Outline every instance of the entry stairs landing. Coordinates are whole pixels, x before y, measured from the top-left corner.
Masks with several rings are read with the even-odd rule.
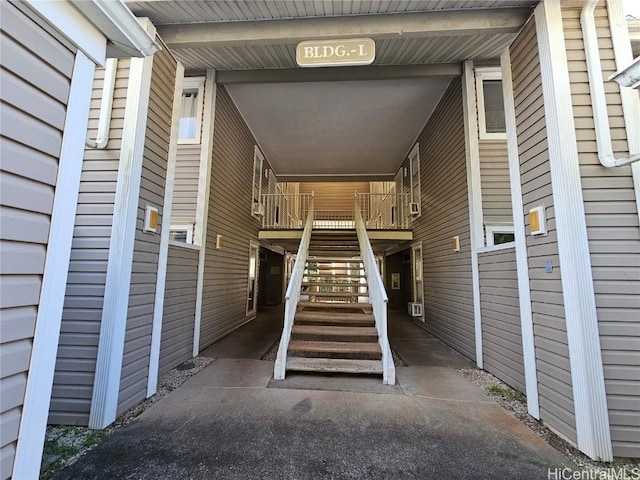
[[[382,355],[372,309],[369,301],[367,280],[361,258],[356,234],[348,232],[338,236],[312,232],[302,286],[300,301],[295,316],[287,355],[286,370],[312,372],[366,374],[383,374]]]

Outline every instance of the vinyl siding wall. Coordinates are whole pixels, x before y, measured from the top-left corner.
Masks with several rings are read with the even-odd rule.
[[[160,233],[162,226],[164,196],[172,118],[173,100],[175,87],[177,64],[175,60],[166,50],[162,50],[153,56],[151,87],[145,139],[145,143],[135,236],[131,282],[118,405],[117,413],[120,414],[146,397],[157,274],[159,259]],[[148,204],[159,210],[159,220],[157,233],[144,232],[145,209]]]
[[[427,329],[435,336],[469,358],[475,359],[475,344],[468,202],[466,169],[465,139],[461,79],[453,80],[419,137],[421,170],[421,216],[412,223],[414,242],[422,242],[424,272],[424,310]],[[461,252],[453,252],[451,245],[452,237],[460,235]]]
[[[300,182],[300,193],[309,193],[314,192],[314,210],[318,211],[327,210],[342,210],[353,211],[354,207],[355,192],[362,193],[368,193],[370,189],[369,182]]]
[[[192,357],[197,279],[199,253],[198,249],[169,244],[169,247],[163,316],[163,321],[161,338],[159,375],[161,375]]]
[[[0,3],[1,33],[1,124],[0,210],[2,217],[2,229],[0,235],[0,287],[2,291],[0,298],[0,387],[2,394],[0,401],[0,478],[4,480],[11,477],[21,417],[47,249],[63,131],[75,53],[7,1]]]
[[[571,441],[576,442],[575,421],[572,386],[556,232],[548,149],[539,58],[534,20],[530,19],[510,49],[511,56],[521,181],[525,222],[536,357],[537,361],[540,410],[541,419]],[[542,204],[546,206],[548,236],[532,237],[529,233],[528,210]],[[545,261],[551,261],[553,268],[553,273],[545,273]]]
[[[640,457],[640,415],[638,411],[640,404],[640,232],[630,166],[606,169],[598,161],[585,58],[579,19],[580,9],[564,8],[563,13],[564,27],[569,63],[573,109],[577,132],[579,157],[597,308],[613,449],[614,456]],[[616,83],[604,81],[615,157],[625,157],[628,153],[619,87]],[[595,12],[604,79],[616,71],[606,7],[602,4]]]
[[[87,425],[91,403],[105,288],[121,142],[123,129],[130,61],[122,59],[118,63],[109,138],[105,149],[86,149],[84,158],[65,299],[49,417],[49,422],[55,424]],[[105,69],[97,68],[95,76],[87,135],[90,139],[96,137]]]
[[[196,220],[196,211],[200,162],[200,158],[201,144],[184,144],[178,145],[172,206],[171,219],[171,224],[194,224]]]
[[[513,224],[511,200],[510,183],[506,141],[494,141],[480,140],[479,144],[483,221],[485,225],[497,224]]]
[[[251,215],[254,148],[256,141],[225,88],[218,85],[216,101],[215,123],[213,145],[210,196],[207,228],[200,343],[201,350],[230,332],[250,319],[246,314],[250,241],[257,241],[261,221]],[[215,247],[217,234],[222,234],[224,245],[219,251]],[[265,169],[270,167],[266,158],[263,164],[263,178]]]
[[[519,305],[515,248],[500,250],[478,254],[482,321],[483,354],[484,368],[508,384],[522,392],[526,392],[524,373],[524,367]]]

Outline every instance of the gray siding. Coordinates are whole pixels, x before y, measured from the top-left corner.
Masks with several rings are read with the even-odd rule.
[[[484,225],[496,223],[509,224],[513,223],[511,200],[509,172],[506,141],[493,141],[479,140],[479,146],[482,199],[483,219]]]
[[[87,425],[88,421],[92,394],[108,261],[118,168],[129,73],[129,60],[120,59],[118,64],[109,137],[106,148],[101,150],[89,149],[85,150],[70,262],[49,417],[49,422],[55,424]],[[97,68],[95,76],[87,134],[91,139],[96,137],[105,69]]]
[[[482,320],[483,350],[484,369],[490,372],[508,384],[522,392],[526,392],[524,373],[523,355],[519,305],[515,248],[501,250],[478,254],[480,285],[480,293]]]
[[[159,258],[160,233],[161,229],[167,167],[177,64],[171,55],[164,49],[153,56],[151,86],[146,131],[134,248],[131,282],[118,405],[117,412],[122,413],[146,397],[157,274]],[[158,233],[143,232],[146,205],[157,207],[159,211]]]
[[[640,416],[638,411],[640,404],[640,232],[630,166],[606,169],[598,163],[594,128],[579,19],[580,9],[563,9],[564,28],[567,41],[572,97],[577,134],[581,174],[597,308],[613,449],[614,456],[640,458]],[[617,157],[627,156],[628,152],[621,102],[617,83],[605,82],[614,149]],[[604,79],[616,71],[606,8],[596,9],[596,19]]]
[[[246,314],[250,240],[257,241],[260,220],[251,216],[252,192],[252,178],[255,140],[225,88],[219,85],[217,92],[213,145],[210,195],[206,246],[200,343],[201,350],[249,320]],[[215,249],[216,234],[223,235],[224,246],[219,251]],[[263,170],[270,167],[265,159]]]
[[[538,374],[540,413],[541,419],[569,439],[575,442],[576,438],[573,397],[559,261],[552,192],[539,57],[537,46],[534,21],[532,18],[511,47],[511,55],[521,180],[525,221],[534,332]],[[528,213],[530,209],[543,203],[546,209],[548,236],[533,237],[528,234]],[[552,261],[553,273],[545,273],[546,260]]]
[[[412,223],[415,241],[422,241],[424,273],[424,301],[426,326],[432,334],[469,358],[475,359],[475,344],[468,202],[466,169],[465,139],[461,79],[453,80],[419,137],[420,148],[422,203],[421,209],[422,215]],[[461,252],[453,252],[451,245],[452,237],[460,235]]]
[[[2,53],[1,89],[0,210],[2,217],[2,229],[0,235],[0,345],[0,391],[0,479],[5,480],[11,476],[20,423],[44,269],[65,117],[75,53],[8,2],[0,2],[1,29],[0,42]]]
[[[163,320],[161,340],[159,375],[164,374],[169,370],[192,357],[196,296],[199,250],[180,246],[170,245],[169,247],[163,316]]]
[[[201,144],[196,144],[192,145],[188,144],[178,145],[176,164],[175,178],[171,217],[171,224],[193,224],[196,220],[196,213],[200,160]]]

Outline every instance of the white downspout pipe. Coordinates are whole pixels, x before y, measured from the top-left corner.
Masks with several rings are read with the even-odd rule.
[[[109,58],[106,63],[100,109],[97,135],[95,140],[88,138],[85,141],[85,145],[90,148],[99,149],[104,149],[108,143],[109,137],[113,100],[118,62],[117,58]]]
[[[636,153],[623,158],[616,159],[613,152],[608,116],[607,107],[598,42],[597,31],[595,23],[594,11],[600,0],[589,0],[582,10],[580,18],[583,36],[592,106],[595,126],[596,141],[599,161],[606,168],[616,167],[633,163],[640,160],[640,154]]]

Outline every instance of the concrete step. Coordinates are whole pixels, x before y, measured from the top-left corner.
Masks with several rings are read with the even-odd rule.
[[[361,283],[356,281],[346,282],[308,282],[310,281],[305,282],[303,281],[301,286],[318,287],[324,287],[329,286],[333,288],[339,287],[340,288],[358,288],[367,287],[367,283]]]
[[[373,374],[383,374],[382,363],[380,360],[359,360],[347,359],[319,358],[287,357],[286,369],[290,371],[318,372],[333,373]]]
[[[381,359],[382,355],[380,345],[376,342],[348,342],[326,341],[312,341],[292,339],[289,344],[288,355],[301,357],[318,358],[364,359],[375,360]]]
[[[293,339],[298,340],[338,341],[339,342],[376,342],[378,339],[378,333],[376,328],[371,326],[354,326],[332,325],[312,325],[294,324],[292,331]]]
[[[330,297],[345,298],[352,297],[367,296],[367,292],[315,292],[310,290],[308,291],[302,291],[301,294],[306,295],[313,297]]]
[[[366,278],[366,275],[355,274],[339,273],[334,274],[330,273],[305,273],[304,276],[306,278],[311,278],[315,279],[320,278],[332,278],[353,279],[357,279]]]
[[[319,309],[348,309],[359,310],[353,313],[361,313],[362,310],[366,310],[370,311],[372,307],[370,303],[359,302],[345,303],[312,302],[306,301],[299,301],[298,306],[302,309],[310,308]]]
[[[320,312],[299,311],[296,314],[294,322],[298,325],[326,325],[349,326],[375,326],[374,318],[372,314],[358,313],[348,313]]]

